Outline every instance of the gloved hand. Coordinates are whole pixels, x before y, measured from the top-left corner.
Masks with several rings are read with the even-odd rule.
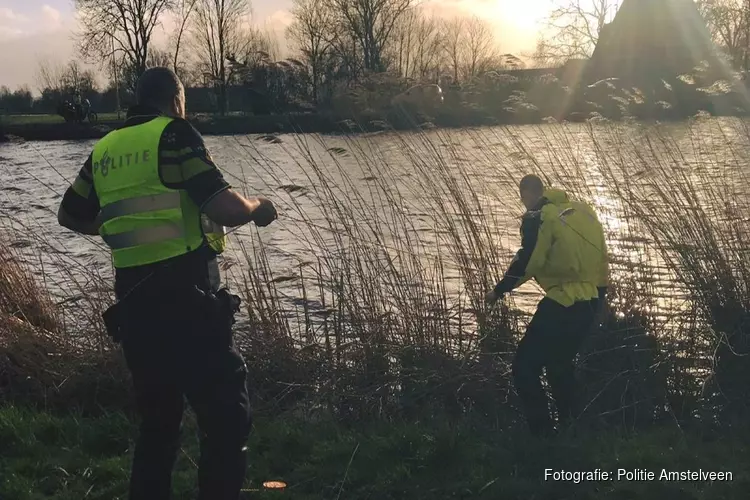
[[[262,196],[255,197],[259,203],[259,204],[252,213],[254,223],[255,221],[256,226],[263,227],[267,226],[277,219],[278,215],[274,205],[270,200]]]
[[[230,294],[226,288],[219,289],[215,295],[219,302],[224,313],[231,318],[232,325],[235,322],[234,315],[239,312],[240,308],[241,300],[238,295]]]

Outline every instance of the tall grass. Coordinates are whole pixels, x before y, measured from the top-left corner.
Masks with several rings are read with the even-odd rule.
[[[308,414],[328,413],[341,418],[425,418],[437,414],[458,416],[470,411],[486,415],[497,425],[509,425],[518,417],[509,376],[510,359],[538,295],[527,286],[500,307],[486,308],[482,296],[500,278],[519,242],[517,223],[522,210],[515,191],[520,176],[530,171],[597,207],[607,228],[612,252],[611,301],[601,326],[584,347],[580,360],[586,418],[593,423],[641,426],[667,417],[684,423],[708,403],[700,383],[707,373],[738,373],[737,342],[746,322],[748,277],[743,249],[747,236],[747,208],[730,188],[741,188],[742,175],[721,163],[747,164],[739,155],[749,140],[743,121],[694,122],[681,128],[627,124],[551,125],[507,129],[429,130],[329,137],[294,135],[226,139],[226,148],[245,160],[239,173],[225,172],[237,189],[273,196],[281,215],[272,230],[238,229],[224,264],[227,280],[243,290],[245,308],[235,336],[246,357],[258,411],[293,409]],[[31,244],[67,270],[66,303],[53,305],[17,264],[4,264],[0,302],[3,321],[15,314],[25,327],[4,327],[0,352],[3,398],[89,407],[128,407],[127,377],[118,354],[102,333],[100,314],[112,299],[109,279],[65,252],[49,253],[58,243],[41,234]],[[44,360],[14,362],[22,342],[40,344]],[[720,219],[717,210],[731,200],[741,217]],[[22,221],[6,213],[13,224],[4,233],[10,239]],[[41,371],[50,355],[66,360]],[[12,239],[4,240],[3,252],[11,254]],[[735,159],[721,157],[727,150],[738,153]],[[36,384],[22,382],[33,372]]]
[[[681,341],[684,354],[693,360],[694,368],[702,368],[711,374],[704,388],[703,396],[729,403],[729,407],[744,413],[750,393],[742,382],[748,376],[748,336],[750,332],[750,297],[748,288],[750,273],[747,256],[750,228],[747,161],[748,127],[745,121],[708,121],[699,118],[687,124],[690,147],[679,147],[674,136],[659,130],[641,142],[641,154],[627,159],[629,170],[637,173],[626,183],[616,183],[615,168],[606,169],[605,175],[618,188],[618,194],[631,214],[644,222],[662,257],[685,290],[702,325],[690,332],[693,338]]]

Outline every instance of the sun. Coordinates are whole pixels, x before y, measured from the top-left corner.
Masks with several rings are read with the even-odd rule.
[[[510,52],[533,49],[534,45],[537,40],[545,18],[550,12],[554,2],[550,0],[468,0],[462,3],[464,9],[487,22],[492,26],[498,41],[503,50]]]
[[[502,15],[507,18],[508,22],[516,26],[519,31],[532,31],[536,32],[539,28],[540,24],[549,13],[552,2],[549,0],[491,0],[485,3],[497,5],[495,9],[498,15]]]

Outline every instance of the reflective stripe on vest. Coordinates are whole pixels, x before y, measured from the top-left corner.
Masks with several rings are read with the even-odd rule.
[[[135,247],[152,244],[184,237],[185,233],[183,228],[174,224],[166,224],[164,225],[156,226],[109,235],[103,235],[103,239],[111,249],[116,250]]]
[[[182,204],[178,190],[161,194],[145,196],[120,200],[107,205],[101,209],[101,221],[105,222],[115,217],[117,217],[153,211],[171,209],[180,209]]]
[[[215,252],[220,253],[224,250],[226,239],[223,227],[216,225],[201,214],[199,208],[190,198],[185,190],[174,190],[163,185],[159,172],[159,160],[158,149],[162,133],[172,119],[165,117],[157,117],[145,123],[116,130],[107,135],[97,143],[92,156],[94,187],[100,202],[102,223],[99,234],[111,249],[115,268],[123,268],[144,265],[165,260],[193,251],[208,243]]]

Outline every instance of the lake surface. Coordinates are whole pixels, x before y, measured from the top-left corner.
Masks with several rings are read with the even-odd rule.
[[[498,278],[519,245],[519,217],[523,211],[515,187],[523,174],[533,171],[549,176],[558,184],[593,203],[607,228],[614,282],[649,278],[650,305],[672,315],[686,306],[686,294],[677,286],[648,235],[629,218],[612,182],[631,183],[641,171],[645,156],[664,153],[689,168],[704,166],[716,169],[715,180],[734,187],[748,172],[744,123],[731,119],[709,119],[694,123],[655,127],[641,124],[557,125],[371,134],[352,137],[304,135],[205,137],[210,152],[232,186],[248,195],[263,194],[277,203],[280,219],[266,229],[246,225],[230,232],[230,248],[224,257],[225,279],[237,289],[247,271],[245,252],[252,257],[264,255],[290,315],[299,306],[302,295],[299,276],[328,275],[329,279],[339,259],[350,258],[354,252],[370,249],[373,279],[379,279],[378,266],[423,278],[439,266],[447,294],[454,299],[465,295],[464,262],[456,263],[456,241],[449,233],[466,234],[469,227],[479,228],[481,239],[494,242],[494,278]],[[107,249],[99,237],[85,238],[58,227],[55,214],[63,193],[90,152],[95,141],[74,142],[34,142],[0,145],[0,214],[4,226],[19,230],[13,245],[58,302],[65,302],[72,311],[79,296],[111,283],[112,269]],[[513,295],[517,307],[530,312],[541,295],[536,285],[526,284]],[[422,265],[422,274],[413,272],[417,261]]]

